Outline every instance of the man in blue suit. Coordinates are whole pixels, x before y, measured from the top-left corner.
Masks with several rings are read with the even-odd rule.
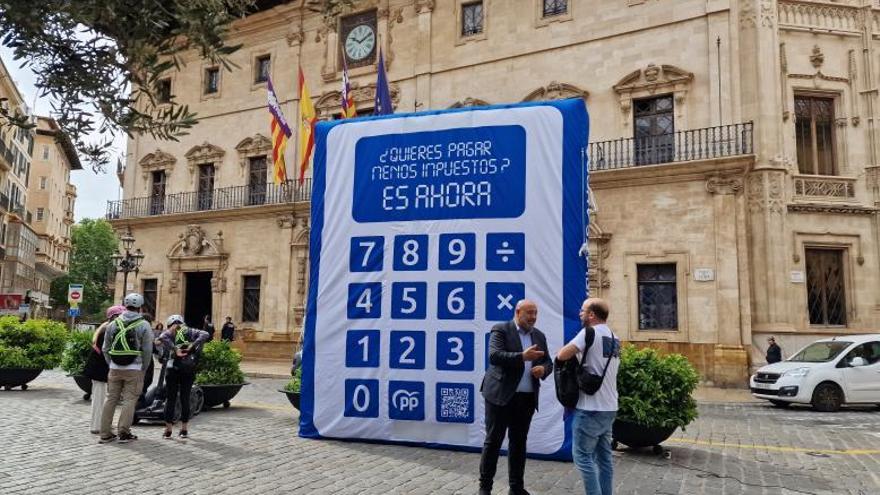
[[[485,400],[485,416],[486,436],[481,454],[479,495],[490,495],[499,453],[504,437],[508,435],[509,494],[514,495],[529,495],[524,486],[524,473],[527,437],[532,417],[538,406],[540,383],[552,373],[552,362],[549,356],[545,335],[534,326],[537,319],[537,305],[532,301],[523,299],[516,304],[514,320],[496,325],[491,330],[489,346],[489,365],[480,388]]]

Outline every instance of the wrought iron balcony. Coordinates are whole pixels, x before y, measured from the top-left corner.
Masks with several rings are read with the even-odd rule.
[[[215,189],[208,191],[193,191],[162,196],[151,196],[125,199],[116,201],[108,201],[106,218],[110,220],[209,211],[226,210],[257,207],[261,206],[309,201],[311,197],[311,179],[305,179],[302,185],[294,181],[282,185],[268,184],[263,187],[237,186]]]
[[[678,131],[674,133],[660,135],[626,138],[590,143],[589,148],[589,171],[600,171],[676,162],[703,160],[753,154],[753,122],[747,122],[704,128]]]

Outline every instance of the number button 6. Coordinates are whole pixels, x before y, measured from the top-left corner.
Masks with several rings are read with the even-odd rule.
[[[448,320],[473,320],[475,311],[474,304],[475,284],[472,282],[438,282],[438,318]]]

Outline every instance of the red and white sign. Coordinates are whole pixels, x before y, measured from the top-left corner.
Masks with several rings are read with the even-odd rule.
[[[68,302],[71,304],[77,304],[82,302],[83,284],[69,284],[68,297]]]

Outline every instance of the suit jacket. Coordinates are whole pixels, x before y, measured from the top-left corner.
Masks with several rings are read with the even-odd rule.
[[[523,349],[516,325],[512,320],[494,326],[491,331],[489,346],[489,359],[490,365],[485,374],[481,387],[481,391],[486,401],[496,405],[503,406],[508,404],[515,394],[525,368],[522,356]],[[532,343],[544,352],[544,356],[532,362],[532,366],[544,366],[544,373],[541,380],[552,374],[553,363],[549,356],[545,335],[538,328],[533,328],[531,332]],[[536,377],[531,377],[535,396],[535,406],[537,411],[540,385],[540,381]]]

